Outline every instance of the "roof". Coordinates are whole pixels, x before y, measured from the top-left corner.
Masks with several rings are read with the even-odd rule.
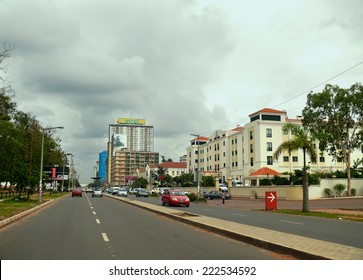
[[[269,108],[265,108],[249,115],[249,117],[250,117],[257,114],[262,113],[268,113],[281,114],[285,115],[286,113],[286,111],[282,111]]]
[[[197,137],[190,141],[197,141],[195,140],[204,141],[208,141],[209,139],[209,138],[202,136],[198,136],[200,137]]]
[[[249,175],[251,176],[268,175],[272,175],[272,176],[276,175],[280,175],[280,173],[272,169],[267,167],[263,167],[251,174]]]
[[[161,163],[158,165],[164,168],[182,168],[186,169],[187,167],[187,162],[170,162],[166,161],[166,162]]]

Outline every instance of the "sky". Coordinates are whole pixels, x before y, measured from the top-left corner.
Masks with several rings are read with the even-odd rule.
[[[100,152],[107,149],[108,126],[119,118],[145,118],[149,124],[154,126],[154,152],[178,162],[196,133],[208,137],[216,130],[227,130],[248,123],[248,115],[264,108],[286,110],[289,119],[300,115],[310,91],[321,92],[327,82],[345,88],[363,80],[363,5],[361,0],[292,0],[260,1],[230,0],[46,0],[0,0],[0,43],[14,47],[7,62],[7,77],[16,93],[14,99],[19,110],[30,113],[45,127],[65,126],[63,130],[54,130],[54,135],[60,138],[63,151],[74,154],[73,160],[82,184],[90,182]]]

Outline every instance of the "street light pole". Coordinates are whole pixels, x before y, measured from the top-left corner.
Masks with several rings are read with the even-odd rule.
[[[52,127],[48,128],[42,129],[42,136],[41,151],[41,155],[40,172],[39,189],[38,197],[38,201],[41,202],[42,200],[42,188],[43,164],[44,145],[44,135],[46,131],[48,131],[58,129],[62,129],[65,127]]]
[[[200,135],[198,134],[191,134],[191,136],[193,136],[198,137],[195,139],[199,142],[197,142],[197,148],[198,146],[197,151],[198,152],[197,159],[197,173],[196,171],[197,177],[197,196],[201,195],[200,194],[200,182],[199,178],[200,160],[199,139]]]

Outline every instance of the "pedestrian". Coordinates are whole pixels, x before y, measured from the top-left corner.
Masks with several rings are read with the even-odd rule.
[[[224,191],[222,193],[222,203],[224,204],[225,203],[226,195]]]

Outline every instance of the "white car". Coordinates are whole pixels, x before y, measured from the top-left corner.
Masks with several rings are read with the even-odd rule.
[[[103,197],[102,189],[100,188],[94,188],[92,191],[92,197],[97,197],[95,196]]]
[[[120,188],[118,191],[117,195],[119,196],[126,197],[128,196],[128,192],[126,188]]]
[[[222,183],[220,184],[219,185],[219,190],[222,191],[228,191],[228,187],[224,184]]]

